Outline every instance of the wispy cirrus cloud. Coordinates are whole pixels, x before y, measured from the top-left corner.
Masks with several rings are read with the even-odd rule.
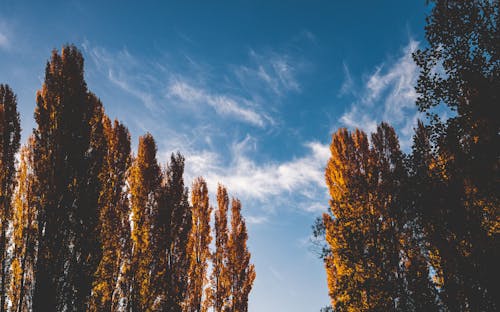
[[[134,97],[140,100],[146,108],[154,112],[161,111],[172,102],[179,101],[187,105],[181,106],[185,109],[189,108],[196,112],[211,107],[218,117],[231,118],[258,127],[265,127],[267,123],[272,123],[272,118],[265,113],[261,105],[241,92],[232,85],[230,89],[236,90],[236,92],[230,92],[207,85],[208,76],[203,67],[191,58],[185,55],[187,62],[188,72],[176,70],[170,64],[156,60],[152,62],[145,61],[133,56],[126,48],[114,53],[100,47],[93,47],[87,41],[83,45],[84,50],[101,73],[113,84]],[[187,76],[196,78],[197,84],[186,78]]]
[[[233,117],[242,121],[247,122],[253,125],[261,127],[265,125],[266,120],[265,116],[252,109],[255,105],[240,97],[222,94],[215,94],[211,93],[207,90],[201,88],[197,88],[184,81],[175,80],[168,85],[168,89],[167,96],[170,98],[176,98],[184,102],[198,104],[202,105],[206,103],[213,108],[219,115],[224,116]]]
[[[409,43],[403,48],[401,54],[395,61],[381,64],[375,70],[365,81],[359,92],[356,92],[354,102],[340,118],[339,120],[342,125],[352,128],[359,128],[371,133],[376,129],[376,125],[382,121],[387,121],[396,129],[400,138],[401,145],[403,149],[409,148],[414,127],[420,115],[417,110],[415,103],[417,96],[415,88],[419,73],[419,69],[412,59],[412,53],[418,48],[419,42],[410,39]],[[346,81],[353,80],[347,70]],[[347,92],[342,92],[345,86],[342,86],[341,93],[345,94]]]
[[[9,40],[6,34],[4,33],[0,30],[0,48],[7,48],[9,45]]]
[[[302,91],[297,76],[303,69],[302,61],[295,57],[287,53],[267,52],[258,52],[250,49],[249,54],[251,60],[251,64],[239,66],[235,69],[235,73],[242,85],[246,88],[252,89],[259,88],[267,89],[275,96],[282,97],[289,93],[298,92]]]
[[[348,66],[347,63],[343,62],[343,66],[344,80],[339,91],[339,96],[343,96],[349,94],[353,94],[354,90],[354,82]]]
[[[129,53],[128,49],[123,49],[115,53],[112,53],[101,47],[93,46],[87,41],[82,44],[84,51],[91,60],[99,72],[101,72],[112,84],[136,98],[149,110],[156,111],[161,108],[157,102],[158,98],[155,91],[162,86],[162,82],[157,78],[155,73],[151,73],[142,69],[146,65]]]
[[[11,32],[9,28],[9,26],[6,21],[0,19],[0,49],[8,50],[11,46]]]
[[[230,65],[222,71],[224,76],[217,80],[211,68],[198,63],[196,59],[186,56],[187,65],[180,69],[166,59],[146,61],[135,56],[126,49],[113,53],[103,48],[92,46],[87,41],[82,47],[94,66],[94,73],[138,100],[149,110],[148,114],[141,113],[137,126],[140,131],[151,131],[158,141],[160,161],[165,162],[172,152],[180,151],[186,159],[186,181],[188,185],[196,176],[203,176],[207,180],[211,194],[214,194],[218,183],[224,183],[231,194],[253,203],[252,207],[259,207],[248,212],[249,223],[256,224],[266,223],[277,206],[290,206],[303,211],[323,211],[327,205],[324,169],[329,153],[328,147],[317,141],[309,141],[302,144],[302,154],[289,160],[279,161],[267,160],[261,163],[257,159],[258,134],[251,135],[252,131],[273,126],[275,122],[272,115],[279,112],[271,106],[274,101],[281,102],[288,94],[302,92],[298,77],[302,69],[301,61],[285,53],[280,54],[273,51],[262,52],[250,51],[248,64]],[[246,125],[239,134],[227,133],[227,123],[221,123],[221,119]],[[163,116],[183,114],[189,112],[185,120],[169,119],[170,123],[159,123]],[[216,86],[213,81],[218,81]]]

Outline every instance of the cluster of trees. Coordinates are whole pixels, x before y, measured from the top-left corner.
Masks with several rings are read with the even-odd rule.
[[[330,210],[315,224],[315,234],[326,238],[326,244],[322,254],[325,264],[332,306],[329,310],[340,311],[497,311],[500,307],[498,292],[498,276],[500,219],[499,215],[500,123],[497,107],[500,103],[499,2],[486,0],[462,1],[432,1],[432,11],[427,20],[426,33],[429,45],[413,55],[421,71],[416,89],[418,93],[417,106],[428,118],[428,123],[419,122],[416,128],[411,152],[406,155],[401,151],[394,129],[386,123],[381,123],[371,137],[359,130],[340,129],[332,136],[331,155],[326,170],[326,182],[331,195]],[[446,121],[438,116],[444,106],[453,113]]]
[[[177,311],[181,312],[216,311],[244,312],[248,310],[248,298],[255,276],[255,268],[251,263],[247,243],[248,235],[239,200],[230,201],[226,189],[220,184],[218,188],[213,232],[211,226],[212,207],[209,202],[207,185],[203,178],[195,179],[191,189],[191,201],[183,180],[184,158],[179,154],[173,154],[168,164],[163,168],[156,159],[157,146],[150,133],[140,137],[136,156],[131,155],[130,134],[124,125],[108,118],[99,99],[88,90],[84,78],[84,59],[75,46],[64,46],[60,54],[55,50],[46,68],[44,85],[37,94],[35,116],[37,127],[19,153],[19,166],[15,164],[20,145],[20,124],[15,94],[7,85],[0,85],[0,256],[1,260],[0,311]],[[214,251],[210,246],[213,234],[215,238]]]

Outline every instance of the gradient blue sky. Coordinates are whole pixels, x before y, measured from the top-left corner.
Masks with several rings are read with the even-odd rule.
[[[86,59],[86,79],[90,90],[101,98],[109,115],[126,123],[132,134],[135,147],[139,135],[149,130],[158,141],[160,161],[165,162],[171,152],[179,150],[186,156],[186,180],[188,184],[199,174],[207,178],[212,193],[219,181],[227,186],[231,194],[241,199],[249,228],[249,244],[258,274],[250,299],[250,312],[285,311],[292,312],[317,311],[329,303],[323,264],[311,251],[309,239],[313,222],[327,208],[328,198],[323,176],[323,169],[329,154],[328,145],[331,133],[339,127],[360,127],[370,132],[380,120],[387,120],[397,128],[404,149],[408,148],[409,140],[416,117],[414,86],[418,72],[411,58],[411,52],[422,43],[426,11],[425,1],[75,1],[40,1],[0,0],[0,83],[8,83],[18,95],[25,141],[34,126],[35,91],[41,87],[45,64],[52,50],[66,43],[73,43],[81,49]]]

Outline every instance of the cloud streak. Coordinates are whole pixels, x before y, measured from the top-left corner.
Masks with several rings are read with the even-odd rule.
[[[9,40],[6,34],[4,34],[1,30],[0,32],[0,48],[7,48],[9,45]]]
[[[263,128],[265,124],[265,118],[255,111],[250,108],[247,100],[222,94],[212,94],[208,91],[201,88],[197,88],[183,81],[174,81],[168,85],[168,98],[176,98],[184,102],[187,102],[191,104],[203,104],[205,103],[212,107],[221,116],[233,117],[237,119]],[[246,103],[245,105],[239,104],[240,102]]]
[[[343,65],[343,71],[345,79],[341,87],[339,92],[339,96],[343,96],[354,92],[353,87],[354,89],[354,82],[349,69],[348,65],[344,62]]]
[[[248,65],[240,66],[235,69],[235,74],[238,78],[241,84],[246,88],[260,88],[265,89],[270,92],[273,96],[282,97],[290,93],[296,93],[301,91],[301,87],[297,77],[298,73],[302,70],[303,65],[300,60],[286,53],[280,54],[275,52],[259,53],[254,50],[250,50],[249,55],[252,63]]]
[[[156,61],[152,63],[137,58],[124,49],[116,53],[112,53],[102,47],[93,47],[86,41],[82,47],[95,65],[97,70],[101,73],[113,84],[139,100],[149,111],[156,112],[161,111],[173,101],[179,101],[186,105],[182,105],[184,109],[188,108],[198,113],[206,107],[212,108],[216,115],[226,119],[230,118],[254,126],[264,128],[268,123],[272,123],[272,118],[265,113],[260,105],[249,97],[245,97],[243,93],[233,86],[234,93],[219,91],[215,88],[206,85],[205,81],[209,80],[206,73],[198,66],[192,66],[196,63],[187,56],[189,71],[176,70],[166,62]],[[286,66],[282,64],[282,79],[289,79]],[[198,83],[194,85],[187,77],[196,77]]]
[[[156,101],[157,97],[154,90],[161,87],[161,82],[151,74],[140,70],[145,66],[125,49],[119,52],[114,54],[103,48],[99,47],[92,47],[87,41],[81,45],[85,52],[93,62],[99,72],[100,72],[115,86],[127,93],[140,100],[143,105],[150,111],[156,111],[160,110],[160,106]]]
[[[11,36],[8,25],[5,21],[0,20],[0,49],[8,50],[11,46],[10,38]]]

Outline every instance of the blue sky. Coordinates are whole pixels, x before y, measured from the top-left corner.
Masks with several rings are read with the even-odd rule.
[[[159,148],[159,159],[164,163],[170,153],[178,150],[186,156],[186,179],[189,185],[194,177],[201,175],[207,179],[212,193],[219,181],[227,186],[231,195],[241,198],[249,229],[249,244],[258,274],[250,300],[250,312],[280,311],[297,312],[316,311],[329,303],[323,264],[311,251],[309,240],[313,220],[327,209],[328,198],[323,176],[323,169],[329,154],[328,145],[331,133],[339,127],[359,127],[370,132],[380,120],[387,120],[396,127],[404,149],[408,148],[412,128],[418,115],[414,106],[415,94],[413,89],[418,73],[411,59],[411,52],[422,44],[426,10],[425,1],[173,1],[40,1],[0,0],[0,83],[8,83],[18,95],[25,141],[34,126],[33,115],[36,92],[42,85],[45,64],[52,50],[72,42],[81,49],[86,59],[86,78],[89,88],[102,100],[109,115],[126,123],[131,131],[135,146],[138,136],[149,130],[156,138]]]

